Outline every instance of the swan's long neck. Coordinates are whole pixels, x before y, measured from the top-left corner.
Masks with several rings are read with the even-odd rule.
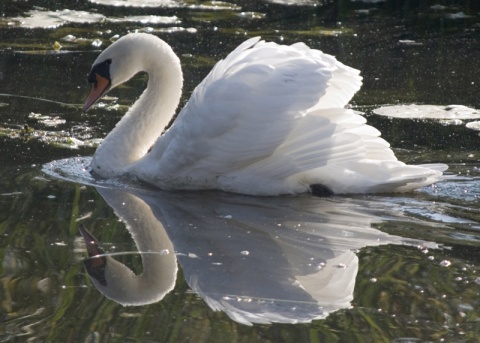
[[[92,277],[92,281],[100,292],[109,298],[124,305],[146,305],[160,300],[174,288],[177,271],[177,261],[173,246],[163,226],[154,215],[148,205],[139,198],[126,192],[108,189],[97,189],[119,217],[125,221],[130,232],[142,257],[143,273],[137,276],[130,268],[110,257],[106,257],[105,269],[93,270],[96,266],[88,271]]]
[[[147,87],[141,96],[105,139],[98,148],[92,160],[92,171],[96,174],[107,178],[122,174],[124,168],[135,162],[145,155],[160,135],[173,116],[180,100],[182,90],[183,78],[179,59],[168,45],[159,39],[154,42],[148,41],[140,46],[129,47],[135,51],[131,59],[136,65],[135,73],[141,71],[147,72],[149,78]]]

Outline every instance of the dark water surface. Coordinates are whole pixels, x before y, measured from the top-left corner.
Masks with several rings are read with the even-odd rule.
[[[3,0],[0,4],[0,244],[0,342],[480,342],[480,194],[479,131],[473,129],[480,107],[480,4],[475,1],[261,1],[231,2],[135,0],[33,1]],[[335,56],[341,61],[362,71],[364,86],[351,102],[379,129],[401,159],[411,163],[445,162],[457,177],[410,194],[320,198],[311,197],[255,198],[211,192],[193,193],[152,192],[124,185],[95,182],[84,169],[99,140],[107,134],[146,85],[145,74],[115,90],[87,115],[79,110],[89,89],[85,78],[96,55],[118,37],[135,30],[150,32],[166,40],[182,59],[185,81],[183,102],[215,63],[245,39],[257,35],[286,45],[300,40]],[[427,115],[425,107],[415,107],[419,117],[407,119],[375,114],[379,107],[408,104],[440,106],[444,119],[418,119]],[[465,119],[452,115],[457,109],[448,105],[467,106]],[[88,251],[103,255],[88,259]]]

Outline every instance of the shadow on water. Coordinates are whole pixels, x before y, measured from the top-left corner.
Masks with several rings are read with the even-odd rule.
[[[462,105],[478,109],[480,4],[475,1],[380,1],[270,1],[220,2],[167,1],[167,5],[146,7],[129,0],[130,7],[117,6],[115,1],[39,1],[33,3],[8,0],[0,2],[0,260],[0,342],[40,341],[45,342],[347,342],[457,341],[478,342],[480,238],[478,132],[467,127],[475,118],[452,121],[396,118],[375,114],[375,109],[394,104]],[[362,71],[364,85],[351,104],[366,113],[367,121],[380,130],[402,160],[411,163],[445,162],[458,177],[407,195],[391,195],[320,198],[307,197],[258,198],[211,192],[193,193],[150,192],[136,186],[95,182],[83,168],[101,138],[111,130],[145,86],[146,76],[141,74],[85,116],[79,109],[88,91],[85,76],[98,53],[121,35],[136,30],[151,32],[168,41],[181,58],[186,79],[183,102],[215,63],[246,38],[255,35],[286,44],[301,40]],[[42,167],[48,161],[69,159]]]

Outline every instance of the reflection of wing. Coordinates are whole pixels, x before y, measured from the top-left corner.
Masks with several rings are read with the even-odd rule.
[[[257,198],[220,193],[206,192],[170,194],[162,197],[140,194],[143,200],[149,204],[154,214],[163,222],[174,245],[187,282],[206,302],[212,309],[224,311],[234,320],[244,324],[277,322],[286,323],[308,322],[314,319],[323,318],[333,311],[350,306],[359,261],[352,250],[366,246],[401,242],[400,238],[383,233],[370,227],[373,216],[361,213],[364,209],[345,200],[319,199],[308,196],[287,198]]]

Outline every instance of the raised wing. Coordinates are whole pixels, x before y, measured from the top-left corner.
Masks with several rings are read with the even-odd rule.
[[[345,115],[344,107],[361,85],[361,78],[358,71],[342,64],[333,57],[311,49],[302,43],[286,46],[269,43],[253,38],[243,43],[223,60],[218,62],[211,72],[194,91],[188,103],[179,115],[174,125],[154,148],[150,161],[155,158],[159,161],[157,172],[167,175],[204,177],[207,184],[215,178],[255,167],[259,173],[275,177],[283,177],[294,174],[311,165],[322,163],[319,159],[331,156],[328,150],[334,145],[346,155],[351,154],[356,142],[339,135],[336,114],[324,115],[325,109],[337,108],[342,119]],[[364,123],[364,119],[350,112],[346,120],[353,120],[353,126]],[[330,139],[336,133],[338,138]],[[279,166],[283,172],[278,173]]]

